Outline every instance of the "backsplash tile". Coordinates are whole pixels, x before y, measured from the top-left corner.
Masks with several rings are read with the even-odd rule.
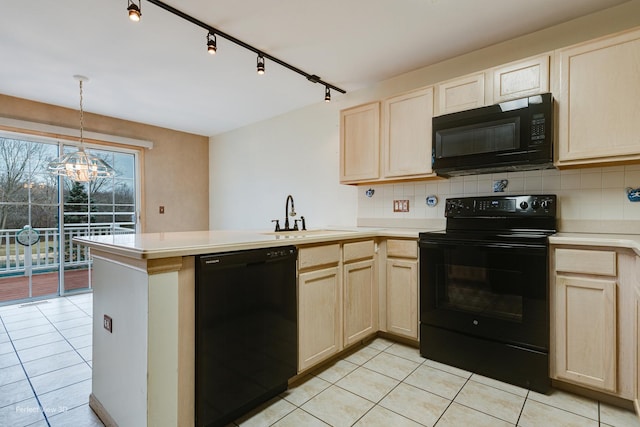
[[[391,219],[399,223],[415,224],[419,220],[435,220],[444,218],[444,207],[446,198],[493,194],[493,181],[507,179],[509,182],[503,194],[538,194],[549,193],[558,195],[558,217],[564,225],[574,221],[597,221],[602,224],[611,221],[640,221],[640,203],[633,203],[628,201],[625,188],[630,187],[635,188],[640,187],[640,165],[619,166],[561,170],[552,169],[467,176],[439,180],[365,186],[358,187],[358,221],[372,225],[379,219],[381,225],[388,224]],[[405,213],[393,213],[393,199],[409,199],[410,211]],[[438,197],[438,204],[434,207],[426,206],[426,198],[429,194]],[[372,188],[376,191],[372,198],[366,197],[365,192],[368,188]]]

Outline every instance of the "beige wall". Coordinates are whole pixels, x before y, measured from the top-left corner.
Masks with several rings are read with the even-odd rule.
[[[404,74],[364,89],[343,95],[335,93],[330,104],[322,102],[280,116],[212,137],[210,149],[210,228],[271,228],[270,219],[284,217],[284,202],[287,192],[294,195],[298,212],[307,218],[307,224],[314,228],[333,225],[360,225],[385,226],[391,223],[421,226],[419,221],[443,217],[440,211],[426,207],[424,197],[427,192],[443,198],[458,193],[463,184],[462,194],[484,193],[488,176],[471,177],[450,180],[441,185],[432,184],[427,188],[427,182],[377,185],[374,198],[366,198],[363,193],[369,186],[347,186],[339,184],[339,110],[352,106],[381,99],[442,81],[640,25],[640,0],[634,0],[618,6]],[[513,175],[510,190],[562,192],[562,215],[571,220],[599,221],[608,219],[638,221],[640,217],[640,202],[633,205],[626,201],[623,186],[640,186],[636,170],[616,168],[567,172],[557,176],[553,172],[525,178],[523,173]],[[411,199],[412,212],[407,215],[392,212],[390,199],[394,198]],[[239,168],[237,159],[243,159],[247,168]]]
[[[89,131],[151,141],[154,145],[153,149],[143,151],[142,199],[142,219],[143,231],[152,232],[202,230],[208,229],[209,192],[208,187],[209,172],[208,159],[208,137],[197,135],[89,113],[84,114],[84,128]],[[79,111],[7,96],[0,94],[0,117],[16,119],[72,128],[79,127]],[[157,208],[161,205],[165,206],[165,214],[160,215]]]

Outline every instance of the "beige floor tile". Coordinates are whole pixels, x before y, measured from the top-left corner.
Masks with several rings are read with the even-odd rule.
[[[15,426],[25,426],[45,419],[36,399],[34,398],[26,400],[0,408],[0,426],[14,427]]]
[[[297,406],[301,406],[306,402],[330,386],[330,383],[318,377],[312,375],[308,375],[298,382],[289,387],[289,389],[281,394],[283,398]]]
[[[72,384],[91,378],[91,368],[84,362],[79,364],[64,368],[31,378],[31,382],[34,389],[37,394],[42,394],[65,387]]]
[[[410,361],[406,359],[383,352],[376,356],[368,362],[363,365],[364,367],[398,380],[402,380],[408,376],[408,375],[420,365],[418,363]]]
[[[438,419],[446,409],[451,401],[413,386],[402,383],[391,392],[380,402],[380,406],[402,415],[414,421],[427,426],[433,426]]]
[[[34,377],[63,368],[81,363],[84,361],[76,352],[72,350],[67,352],[61,353],[47,357],[24,363],[23,366],[26,372],[29,377]]]
[[[35,397],[32,389],[27,379],[26,378],[20,381],[7,384],[0,384],[0,408]]]
[[[543,394],[532,391],[531,390],[526,398],[571,412],[578,415],[587,417],[598,421],[598,402],[590,399],[557,389],[551,389],[548,394]]]
[[[426,358],[423,364],[434,368],[439,369],[452,374],[465,378],[470,378],[472,374],[471,372],[455,367],[451,366],[435,361]]]
[[[515,425],[507,422],[459,404],[454,401],[445,412],[437,424],[437,427],[459,427],[463,426],[484,427],[507,427]]]
[[[17,382],[23,380],[27,378],[23,371],[22,366],[18,365],[15,365],[0,369],[0,384],[5,385]]]
[[[456,395],[462,388],[467,381],[466,378],[460,377],[438,369],[433,368],[429,366],[422,365],[407,377],[404,382],[435,394],[450,400],[453,400]]]
[[[356,369],[359,366],[345,360],[338,360],[332,364],[317,371],[313,374],[331,383],[334,383],[338,381],[349,373]]]
[[[371,347],[371,348],[383,351],[389,347],[394,344],[394,341],[378,337],[374,339],[374,340],[367,344],[367,347]]]
[[[473,381],[481,383],[510,393],[515,394],[522,397],[526,397],[528,393],[528,390],[524,388],[487,377],[477,374],[473,374],[470,379]]]
[[[267,427],[280,420],[297,408],[292,404],[283,399],[277,397],[261,405],[234,422],[241,427]]]
[[[413,347],[398,343],[394,343],[394,344],[386,349],[385,352],[407,359],[420,364],[424,362],[426,359],[422,357],[418,348]]]
[[[399,384],[399,380],[396,380],[363,367],[360,367],[349,374],[336,383],[336,385],[369,400],[373,402],[378,402],[394,388]]]
[[[352,393],[342,389],[334,385],[325,390],[302,406],[302,409],[325,422],[334,427],[345,427],[350,426],[374,406],[373,403]]]
[[[92,390],[92,385],[91,378],[72,385],[47,393],[38,395],[38,397],[46,415],[51,417],[79,406],[86,405],[89,403],[89,396]]]
[[[523,427],[538,427],[543,426],[566,427],[598,427],[598,422],[585,417],[582,417],[567,411],[543,404],[533,400],[527,400],[524,406],[522,413],[518,422],[518,426]]]
[[[387,409],[379,406],[375,406],[356,423],[353,427],[422,427],[422,425]]]
[[[346,358],[342,359],[358,365],[362,365],[380,353],[382,351],[372,347],[362,347],[353,353],[345,357]]]
[[[456,397],[455,401],[461,404],[514,424],[516,423],[526,398],[492,387],[473,381],[468,381]]]
[[[600,421],[615,427],[640,427],[640,421],[638,417],[634,412],[628,410],[600,402]]]
[[[272,425],[272,427],[328,427],[329,425],[299,408],[292,412],[287,415],[279,421]]]

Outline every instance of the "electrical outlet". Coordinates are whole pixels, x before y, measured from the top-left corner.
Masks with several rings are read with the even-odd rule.
[[[165,212],[165,207],[163,206],[159,206],[159,214],[164,214]]]
[[[110,316],[106,315],[104,315],[103,326],[109,333],[112,333],[112,319]]]
[[[394,200],[393,203],[393,211],[396,212],[409,212],[409,200]]]

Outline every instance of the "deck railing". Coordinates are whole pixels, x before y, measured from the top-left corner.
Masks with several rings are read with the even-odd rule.
[[[86,247],[73,242],[74,237],[120,234],[130,234],[134,232],[131,224],[110,224],[72,225],[64,226],[64,240],[60,242],[60,231],[56,228],[45,228],[37,229],[40,238],[38,242],[30,246],[24,246],[17,242],[16,235],[21,229],[0,229],[0,276],[14,275],[24,273],[29,267],[33,271],[50,271],[58,269],[62,260],[66,269],[67,268],[88,267],[91,262]],[[29,264],[29,248],[32,251]],[[63,259],[60,255],[62,251]]]

